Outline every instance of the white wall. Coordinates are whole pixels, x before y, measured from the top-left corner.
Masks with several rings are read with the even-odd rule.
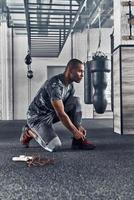
[[[11,33],[11,29],[8,29],[7,26],[6,20],[7,19],[3,18],[0,25],[0,39],[1,37],[0,44],[0,94],[1,92],[0,99],[0,119],[11,119],[12,117],[12,42]]]
[[[28,89],[27,72],[27,68],[24,62],[24,59],[27,53],[27,38],[23,36],[20,36],[14,35],[14,119],[25,119],[25,114],[27,109],[28,101]]]

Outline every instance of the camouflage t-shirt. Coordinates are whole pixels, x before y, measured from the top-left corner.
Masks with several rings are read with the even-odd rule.
[[[47,123],[51,123],[56,113],[55,112],[53,107],[51,103],[51,101],[56,100],[62,100],[64,104],[71,94],[72,95],[73,95],[75,90],[74,89],[73,83],[70,84],[66,86],[64,83],[64,74],[58,74],[45,82],[40,89],[29,106],[27,114],[27,118],[30,124],[33,123],[37,123],[40,121],[46,122]]]

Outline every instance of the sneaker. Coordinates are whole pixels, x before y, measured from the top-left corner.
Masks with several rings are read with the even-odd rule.
[[[74,138],[73,137],[72,144],[72,149],[76,149],[87,150],[92,150],[96,148],[96,146],[90,141],[85,138],[84,140],[82,139],[78,139],[78,140]]]
[[[30,130],[28,126],[27,125],[22,128],[22,133],[20,139],[21,144],[25,146],[27,149],[29,147],[29,143],[33,138],[33,136],[29,133],[29,129]]]

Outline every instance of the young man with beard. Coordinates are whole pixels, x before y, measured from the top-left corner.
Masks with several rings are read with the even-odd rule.
[[[27,125],[24,132],[21,135],[20,141],[24,145],[28,147],[30,140],[34,138],[44,149],[51,152],[61,145],[61,142],[54,129],[52,125],[60,120],[66,128],[71,132],[73,136],[72,143],[72,149],[90,150],[95,148],[95,145],[93,143],[86,139],[86,130],[81,126],[82,114],[79,96],[75,98],[74,94],[75,90],[74,89],[73,82],[80,83],[83,77],[84,73],[84,65],[80,60],[76,59],[71,59],[68,63],[64,73],[59,74],[51,78],[44,83],[33,100],[29,106],[27,114]]]

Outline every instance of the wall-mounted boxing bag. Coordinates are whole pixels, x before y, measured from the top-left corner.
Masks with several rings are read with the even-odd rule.
[[[91,62],[91,69],[93,85],[94,89],[93,100],[93,104],[96,112],[100,114],[104,113],[106,109],[107,105],[107,101],[105,92],[107,85],[107,73],[110,72],[110,68],[109,70],[107,55],[106,57],[102,52],[98,52],[93,56],[93,60]]]
[[[91,61],[87,61],[85,64],[84,69],[84,100],[85,104],[92,104],[92,100],[93,92],[92,87],[93,89],[92,85],[91,74]]]

